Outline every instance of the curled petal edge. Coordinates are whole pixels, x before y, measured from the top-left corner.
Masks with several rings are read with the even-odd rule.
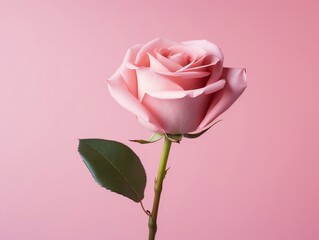
[[[211,124],[216,118],[230,107],[238,98],[243,92],[247,86],[246,77],[246,69],[242,68],[224,68],[221,78],[225,79],[226,83],[224,89],[215,96],[209,108],[205,117],[199,126],[197,131],[202,131],[208,128]]]
[[[108,86],[109,91],[112,97],[124,108],[135,115],[139,120],[140,121],[144,123],[144,125],[152,131],[157,132],[163,132],[162,128],[160,126],[156,120],[148,110],[142,105],[140,101],[133,96],[129,91],[123,79],[118,78],[115,80],[106,80],[106,82]]]
[[[150,92],[146,93],[152,97],[160,99],[180,99],[186,97],[195,98],[203,94],[210,94],[220,90],[224,88],[226,81],[222,79],[212,84],[199,89],[182,91],[166,91]]]
[[[222,52],[220,48],[215,44],[210,42],[211,41],[205,40],[191,40],[193,41],[188,41],[182,42],[182,44],[189,45],[193,45],[202,47],[206,52],[211,54],[217,57],[222,61],[224,60],[224,57]]]

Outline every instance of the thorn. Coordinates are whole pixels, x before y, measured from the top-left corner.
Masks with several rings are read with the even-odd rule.
[[[170,168],[169,166],[165,171],[165,176],[164,176],[165,178],[168,171]]]

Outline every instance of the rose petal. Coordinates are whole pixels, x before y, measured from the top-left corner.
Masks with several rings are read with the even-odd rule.
[[[246,70],[237,68],[224,68],[221,78],[226,80],[226,84],[223,90],[217,93],[211,103],[209,107],[206,115],[196,131],[202,131],[207,128],[208,128],[212,121],[230,107],[237,99],[242,93],[245,89],[247,85],[246,82]]]
[[[174,45],[179,44],[170,40],[158,38],[147,43],[141,48],[136,57],[135,64],[137,66],[143,66],[148,67],[150,63],[149,64],[149,59],[147,53],[153,54],[154,49],[159,48],[167,48],[170,46]]]
[[[207,55],[205,55],[197,59],[195,59],[187,65],[186,65],[177,71],[181,72],[179,71],[185,71],[187,69],[197,67],[201,65],[202,65],[202,64],[204,60]]]
[[[182,79],[196,79],[205,77],[211,74],[210,72],[206,71],[196,71],[178,72],[170,72],[160,71],[156,71],[157,73],[168,76],[177,77],[178,77]]]
[[[153,71],[158,72],[170,72],[168,68],[167,68],[160,62],[154,57],[151,54],[147,53],[149,58],[150,63],[150,67]]]
[[[220,61],[219,60],[216,64],[210,67],[211,72],[211,76],[210,74],[209,80],[208,80],[206,85],[209,85],[217,81],[221,78],[221,76],[223,69],[222,62]]]
[[[161,127],[158,123],[158,122],[146,108],[142,105],[140,101],[133,96],[130,92],[124,80],[121,76],[120,72],[118,70],[117,75],[118,76],[113,76],[112,80],[107,80],[108,86],[110,93],[115,100],[123,107],[134,114],[135,115],[140,119],[141,119],[149,125],[149,129],[153,131],[155,130],[159,132],[163,131]]]
[[[189,59],[190,59],[188,55],[184,53],[178,53],[170,55],[168,57],[169,60],[176,63],[181,67],[185,65],[188,64]]]
[[[144,46],[141,44],[137,44],[132,47],[128,49],[124,58],[123,63],[129,63],[134,64],[135,62],[136,57],[138,53],[141,49]]]
[[[147,129],[148,129],[153,132],[156,133],[160,133],[164,134],[166,132],[161,128],[159,128],[153,124],[148,121],[145,120],[145,119],[138,117],[137,118],[141,125]]]
[[[206,69],[211,66],[215,65],[221,62],[221,60],[219,58],[212,55],[210,55],[206,56],[202,61],[202,64],[197,66],[194,66],[195,64],[184,70],[187,71],[197,71],[201,69]]]
[[[206,40],[195,40],[191,41],[186,41],[181,43],[188,46],[191,45],[193,45],[201,47],[206,53],[217,57],[222,61],[224,60],[224,57],[222,52],[220,48],[216,45]]]
[[[196,130],[206,113],[212,98],[211,94],[223,88],[225,84],[225,80],[221,80],[211,85],[200,89],[185,91],[165,91],[146,93],[145,94],[142,102],[158,121],[162,128],[166,133],[177,134],[190,132]]]
[[[181,68],[183,67],[178,63],[178,61],[176,59],[164,57],[164,56],[157,52],[156,53],[156,59],[169,70],[169,71],[174,72]]]
[[[165,99],[155,98],[147,94],[145,94],[142,102],[159,122],[166,133],[175,134],[180,134],[193,131],[197,128],[200,123],[205,115],[207,108],[208,108],[211,96],[203,94],[195,98],[186,97],[178,99]]]
[[[136,70],[138,82],[138,96],[140,100],[143,96],[144,92],[147,92],[146,89],[152,89],[156,90],[160,85],[161,89],[158,90],[185,90],[201,88],[205,86],[207,81],[207,76],[211,73],[207,72],[183,72],[179,73],[165,72],[158,72],[153,69],[143,67]],[[141,78],[143,83],[139,82]]]
[[[186,54],[193,59],[197,60],[199,58],[206,55],[206,53],[201,47],[194,45],[189,45],[177,44],[168,48],[173,53],[184,53]]]
[[[128,66],[126,65],[134,63],[134,61],[139,50],[141,49],[142,45],[135,45],[128,50],[125,56],[122,64],[120,68],[120,71],[124,80],[125,81],[128,88],[132,95],[133,94],[136,98],[137,96],[137,86],[136,71],[126,67]],[[114,77],[112,76],[110,79],[111,79]]]
[[[211,94],[220,90],[224,88],[226,81],[222,79],[217,82],[213,83],[202,88],[184,91],[179,90],[157,91],[147,92],[147,94],[153,97],[161,99],[180,99],[185,97],[194,98],[198,97],[200,95],[204,95]]]
[[[150,93],[154,91],[162,91],[169,90],[167,91],[173,90],[171,91],[178,90],[182,90],[184,89],[169,79],[159,74],[157,74],[150,69],[148,68],[141,68],[136,70],[138,82],[138,99],[142,100],[144,96],[145,93]]]

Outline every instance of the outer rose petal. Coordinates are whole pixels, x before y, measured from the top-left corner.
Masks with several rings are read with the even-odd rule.
[[[242,93],[245,89],[247,85],[246,82],[246,70],[237,68],[224,68],[221,78],[226,80],[226,84],[223,90],[217,93],[214,97],[208,109],[206,116],[200,124],[196,132],[202,131],[208,128],[215,118],[217,117],[230,107],[237,99]]]
[[[163,132],[162,128],[161,127],[158,123],[158,122],[153,116],[141,103],[136,97],[131,94],[125,83],[125,82],[121,76],[119,71],[118,70],[117,75],[118,76],[113,76],[112,80],[107,80],[108,86],[110,93],[115,100],[123,107],[134,114],[135,115],[141,120],[146,123],[147,123],[148,128],[152,131],[157,132]]]
[[[207,79],[201,78],[186,79],[179,77],[174,77],[156,73],[152,69],[143,67],[136,70],[137,75],[138,89],[138,98],[141,100],[143,97],[145,92],[164,91],[169,91],[184,90],[203,88],[206,84]]]
[[[166,133],[175,134],[190,132],[195,130],[201,121],[209,105],[210,95],[202,95],[196,98],[185,98],[170,100],[172,99],[162,99],[154,98],[146,94],[142,102],[152,113],[159,121],[163,125],[163,129]]]
[[[218,61],[215,65],[211,66],[210,71],[211,69],[211,74],[209,79],[206,84],[207,85],[209,85],[219,80],[221,76],[223,70],[222,61]]]
[[[159,122],[163,129],[166,133],[175,134],[187,133],[196,130],[206,113],[212,98],[212,93],[224,88],[225,81],[222,80],[209,86],[200,89],[185,91],[173,91],[155,92],[150,94],[146,93],[143,98],[142,103],[153,115]]]
[[[137,96],[137,83],[136,74],[135,70],[134,70],[127,68],[127,65],[134,64],[135,59],[138,52],[141,49],[142,45],[135,45],[128,50],[126,54],[122,65],[121,66],[119,71],[120,71],[125,82],[130,92],[135,96]],[[111,78],[111,80],[115,74],[116,77],[116,72]]]

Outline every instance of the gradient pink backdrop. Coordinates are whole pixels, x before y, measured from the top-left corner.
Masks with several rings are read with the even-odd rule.
[[[94,182],[77,152],[78,138],[99,137],[121,141],[134,148],[144,163],[148,176],[148,182],[144,204],[150,209],[153,195],[152,189],[162,144],[143,146],[129,142],[133,138],[146,138],[151,134],[140,126],[134,116],[120,107],[108,93],[104,80],[113,73],[120,64],[128,47],[136,43],[144,43],[156,37],[163,37],[178,41],[197,39],[207,39],[218,44],[224,52],[226,66],[247,68],[248,89],[232,108],[221,117],[223,121],[198,140],[185,140],[179,145],[173,144],[169,163],[170,169],[166,181],[160,210],[158,239],[269,240],[319,240],[319,76],[318,72],[319,40],[318,28],[319,8],[316,1],[146,1],[97,1],[2,1],[0,3],[0,149],[1,153],[0,180],[0,240],[66,240],[147,239],[147,219],[138,204],[103,189]]]

